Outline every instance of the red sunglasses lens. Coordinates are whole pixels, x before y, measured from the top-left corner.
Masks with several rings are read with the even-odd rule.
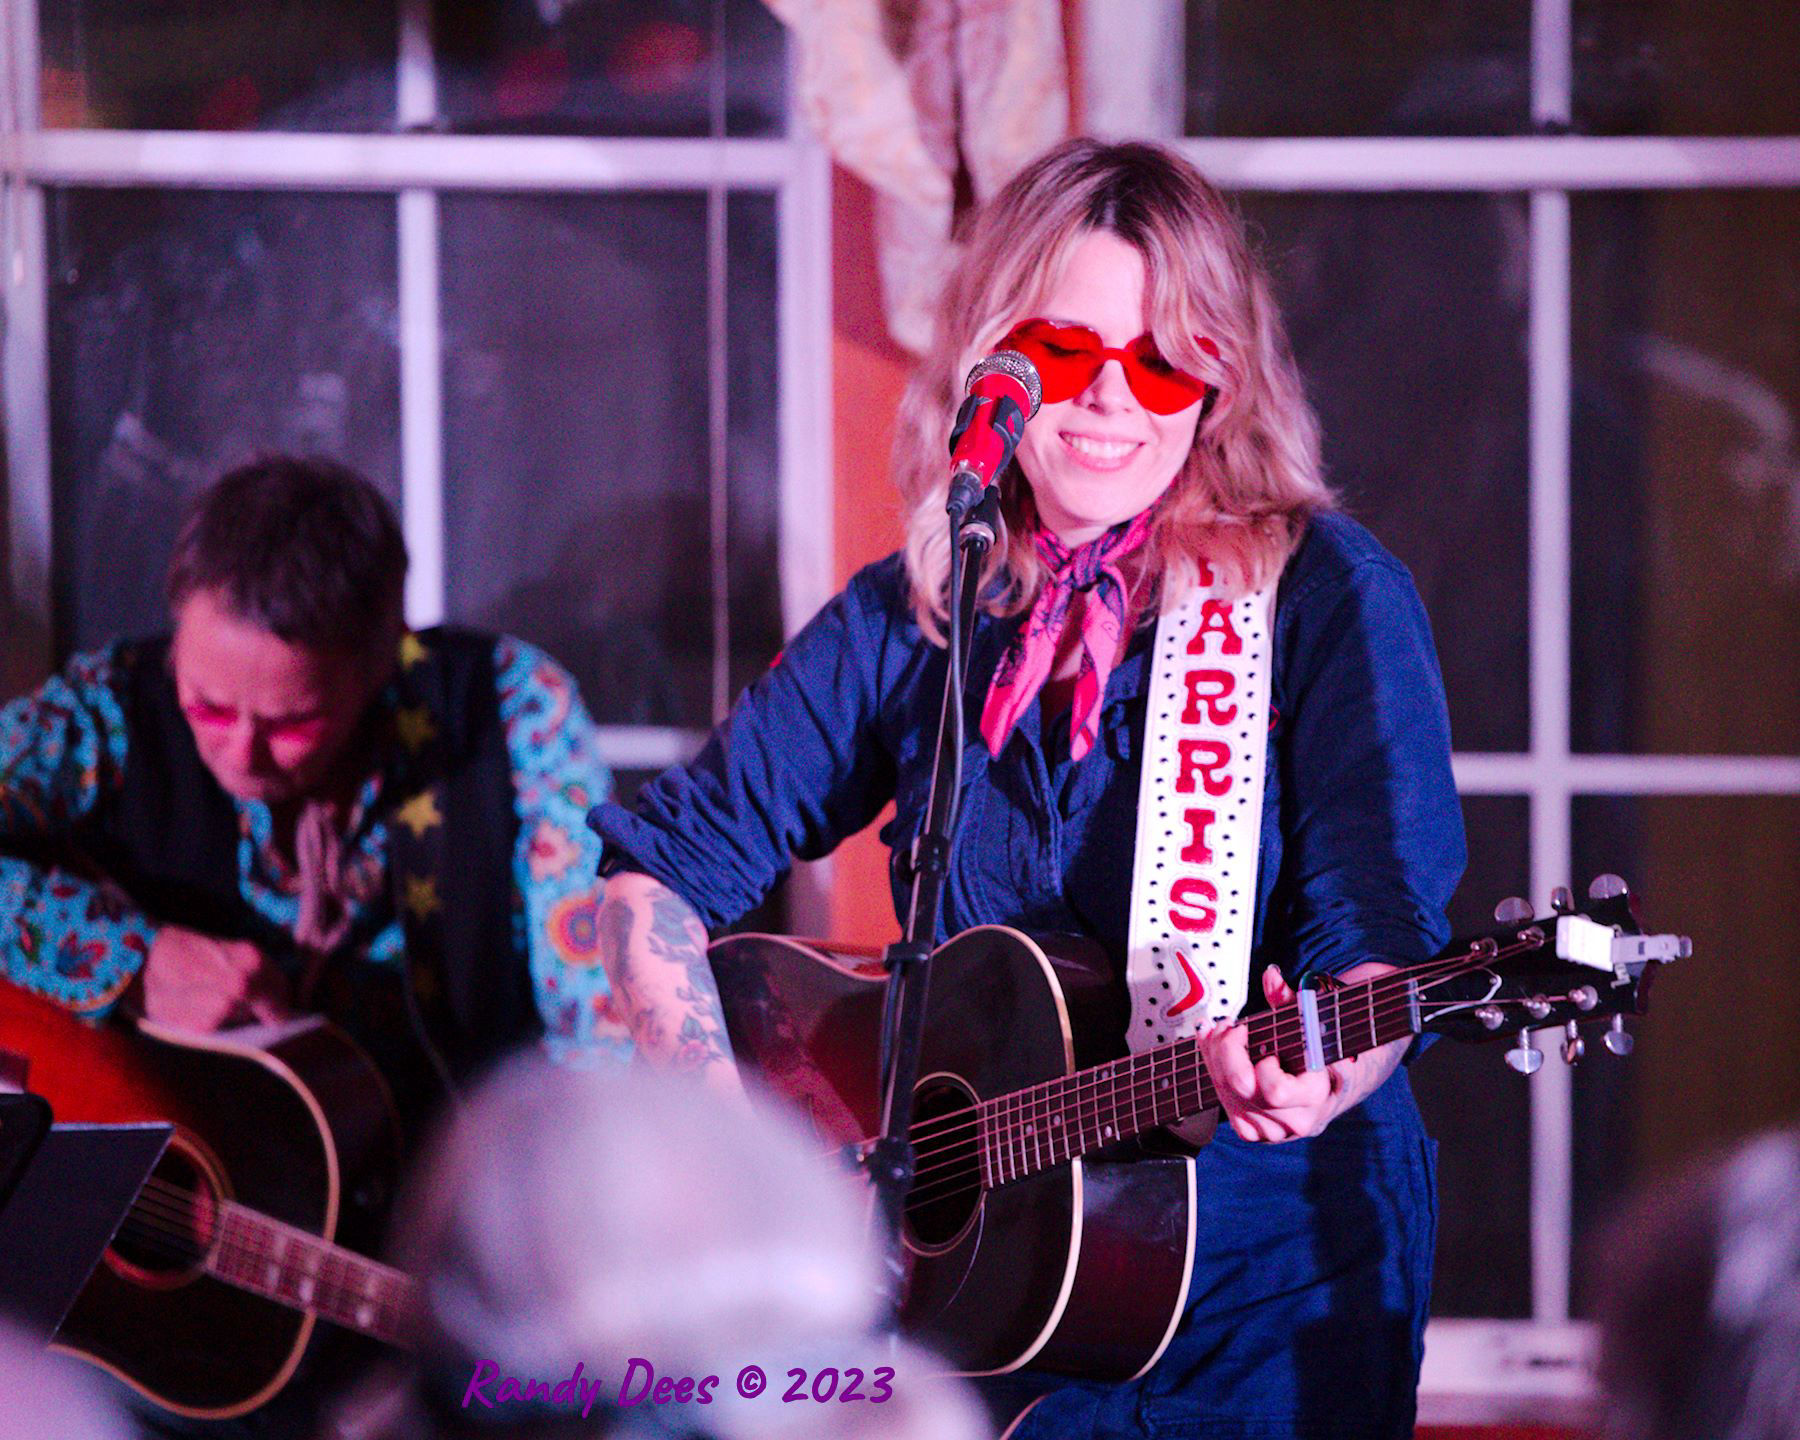
[[[1072,398],[1090,385],[1101,367],[1099,337],[1091,332],[1054,326],[1040,321],[1025,323],[1009,334],[998,348],[1015,350],[1025,355],[1037,368],[1043,389],[1043,403],[1056,403]]]
[[[1124,353],[1107,351],[1097,334],[1083,327],[1059,327],[1042,320],[1020,324],[1001,343],[1000,348],[1017,350],[1031,360],[1039,372],[1045,404],[1073,399],[1091,384],[1108,358],[1119,358],[1131,391],[1146,408],[1157,414],[1172,414],[1202,399],[1208,387],[1198,379],[1168,365],[1148,335],[1138,337]]]
[[[1159,414],[1174,414],[1201,399],[1207,388],[1204,383],[1183,371],[1174,368],[1163,357],[1147,334],[1132,343],[1131,348],[1133,363],[1125,365],[1127,377],[1134,394],[1147,409]]]

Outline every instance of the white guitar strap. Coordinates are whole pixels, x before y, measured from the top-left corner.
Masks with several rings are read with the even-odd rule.
[[[1128,1047],[1137,1052],[1196,1032],[1206,1020],[1236,1018],[1247,999],[1268,742],[1274,587],[1231,601],[1221,597],[1211,572],[1203,570],[1203,584],[1181,609],[1160,616],[1155,641],[1139,796],[1126,970],[1131,1002]]]

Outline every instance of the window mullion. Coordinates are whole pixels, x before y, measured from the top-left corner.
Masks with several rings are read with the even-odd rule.
[[[1570,404],[1571,389],[1569,196],[1561,191],[1534,191],[1530,209],[1530,610],[1531,750],[1537,781],[1532,790],[1531,847],[1532,900],[1541,908],[1554,886],[1572,884],[1569,766]],[[1572,1072],[1562,1063],[1550,1063],[1532,1079],[1531,1238],[1534,1318],[1558,1322],[1568,1315],[1572,1179]]]
[[[397,194],[397,260],[402,520],[410,560],[405,603],[408,623],[419,628],[440,623],[446,616],[442,383],[438,196],[434,189],[408,186]],[[403,132],[431,128],[438,117],[430,0],[403,0],[400,11],[396,123]]]
[[[1555,132],[1568,128],[1572,117],[1573,62],[1571,0],[1533,0],[1531,38],[1531,86],[1533,123],[1539,130]]]
[[[1531,792],[1531,899],[1541,907],[1555,886],[1573,884],[1569,769],[1570,649],[1570,518],[1571,394],[1570,199],[1566,189],[1539,188],[1530,195],[1529,429],[1530,684],[1531,754],[1537,781]],[[1539,1322],[1561,1322],[1569,1313],[1573,1172],[1573,1072],[1555,1056],[1534,1078],[1530,1093],[1531,1139],[1530,1226],[1533,1317]],[[1572,117],[1573,62],[1571,0],[1532,0],[1531,111],[1536,129],[1567,131]]]
[[[48,289],[45,190],[30,180],[23,160],[29,140],[40,127],[38,26],[36,0],[8,0],[0,8],[5,54],[0,70],[0,247],[0,295],[4,295],[4,349],[0,359],[0,382],[3,391],[8,546],[6,612],[0,627],[6,637],[0,652],[0,697],[35,685],[48,673],[52,658],[53,593],[51,568],[52,522],[48,356]]]
[[[4,329],[4,417],[6,443],[9,607],[0,673],[0,684],[8,694],[33,686],[48,674],[52,660],[53,599],[51,565],[52,537],[52,479],[50,457],[46,224],[46,196],[43,188],[5,178],[3,203],[5,324]]]

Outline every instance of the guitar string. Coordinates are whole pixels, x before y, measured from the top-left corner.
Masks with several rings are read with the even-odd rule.
[[[343,1280],[333,1279],[326,1269],[311,1277],[313,1284],[311,1299],[303,1300],[276,1284],[266,1288],[251,1286],[251,1291],[304,1310],[327,1315],[366,1333],[397,1336],[404,1333],[405,1298],[386,1292],[373,1296],[359,1288],[352,1288],[348,1276]],[[226,1240],[213,1249],[171,1246],[163,1236],[160,1244],[149,1243],[147,1248],[159,1250],[166,1258],[183,1261],[182,1269],[216,1254],[228,1264],[253,1267],[269,1263],[267,1251]],[[234,1277],[227,1268],[226,1273],[213,1272],[223,1283],[233,1283]],[[337,1257],[325,1256],[324,1267],[337,1263]],[[139,1234],[139,1242],[150,1242],[150,1236]]]
[[[213,1255],[254,1264],[279,1263],[259,1235],[255,1240],[233,1236],[227,1228],[228,1217],[220,1210],[215,1240],[204,1244],[197,1238],[199,1206],[180,1202],[197,1200],[197,1192],[182,1191],[171,1183],[154,1177],[144,1188],[159,1187],[166,1193],[156,1197],[141,1196],[126,1219],[137,1240],[159,1249],[166,1256],[194,1261]],[[366,1303],[384,1311],[400,1301],[371,1297],[349,1270],[340,1280],[328,1274],[328,1267],[345,1265],[345,1256],[329,1253],[319,1256],[319,1270],[311,1276],[315,1295],[335,1297],[341,1310],[353,1310]],[[382,1287],[391,1287],[391,1278],[366,1257],[357,1256],[357,1264]],[[328,1243],[303,1231],[293,1237],[317,1245]],[[308,1301],[308,1308],[327,1308],[322,1304]]]
[[[948,1168],[963,1174],[983,1159],[971,1131],[991,1119],[986,1154],[995,1160],[994,1169],[1016,1168],[1013,1178],[1064,1162],[1076,1154],[1209,1109],[1218,1103],[1216,1093],[1196,1044],[1168,1047],[1169,1061],[1158,1060],[1149,1067],[1116,1062],[1117,1071],[1069,1088],[1060,1104],[1054,1096],[1039,1097],[1031,1109],[1017,1098],[1031,1092],[1017,1092],[998,1107],[951,1127],[940,1127],[919,1147],[921,1155],[934,1163],[921,1164],[915,1174],[921,1179]],[[1375,1026],[1404,1014],[1410,1006],[1377,1009]],[[1177,1113],[1161,1117],[1156,1106],[1173,1097]],[[1058,1155],[1058,1147],[1067,1149],[1069,1133],[1076,1134],[1076,1149]],[[928,1181],[908,1194],[910,1198],[940,1181]],[[1090,1125],[1100,1133],[1092,1142],[1084,1139]],[[1276,1037],[1277,1048],[1293,1034]],[[1127,1105],[1133,1118],[1122,1125]],[[1425,1002],[1445,1007],[1456,1002]],[[1066,1118],[1072,1125],[1055,1124]],[[1144,1122],[1142,1111],[1153,1117]]]
[[[1022,1108],[1014,1107],[1015,1115],[1000,1121],[990,1137],[989,1155],[1000,1155],[1000,1169],[1016,1157],[1021,1169],[1008,1180],[1072,1159],[1077,1150],[1045,1162],[1042,1157],[1046,1144],[1054,1158],[1057,1136],[1066,1136],[1072,1127],[1077,1133],[1079,1149],[1084,1150],[1130,1135],[1105,1137],[1091,1144],[1079,1140],[1090,1120],[1099,1126],[1103,1112],[1111,1101],[1115,1129],[1120,1112],[1129,1102],[1135,1116],[1142,1101],[1154,1117],[1159,1092],[1173,1090],[1178,1101],[1178,1118],[1212,1107],[1217,1098],[1196,1047],[1186,1055],[1175,1054],[1168,1067],[1169,1075],[1158,1068],[1148,1075],[1137,1073],[1143,1067],[1134,1067],[1131,1080],[1123,1083],[1123,1073],[1107,1095],[1094,1086],[1083,1087],[1087,1093],[1076,1093],[1073,1103],[1064,1107],[1065,1115],[1073,1115],[1076,1125],[1052,1131],[1026,1129],[1026,1124],[1037,1125],[1036,1118],[1026,1122]],[[934,1180],[909,1192],[909,1201],[934,1185],[965,1175],[972,1166],[978,1167],[981,1157],[974,1145],[973,1136],[964,1134],[946,1144],[938,1143],[924,1148],[931,1157],[948,1156],[934,1164],[920,1166],[917,1176],[952,1168],[958,1174]],[[1386,1006],[1376,1011],[1377,1021],[1397,1018],[1407,1007]],[[1462,1001],[1424,1001],[1420,1007],[1442,1010],[1461,1005]],[[1136,1134],[1169,1120],[1153,1119],[1146,1124],[1134,1122],[1129,1134]],[[1181,1097],[1188,1089],[1194,1092],[1197,1104],[1190,1106]],[[940,1133],[931,1138],[941,1142],[948,1136]],[[958,1129],[969,1130],[967,1122]],[[1091,1104],[1091,1112],[1082,1113]]]
[[[235,1233],[221,1223],[212,1242],[201,1244],[195,1234],[197,1228],[167,1223],[184,1217],[165,1199],[158,1214],[148,1220],[133,1214],[140,1238],[157,1237],[165,1252],[192,1260],[215,1256],[256,1265],[275,1264],[286,1273],[286,1262],[279,1261],[260,1235]],[[323,1303],[307,1302],[317,1309],[338,1301],[336,1308],[353,1309],[365,1303],[387,1305],[387,1296],[371,1296],[366,1283],[358,1283],[358,1270],[365,1282],[370,1279],[391,1290],[391,1278],[365,1257],[357,1257],[353,1266],[339,1253],[318,1254],[318,1268],[308,1277]],[[319,1237],[306,1236],[314,1246],[325,1244]],[[189,1207],[188,1216],[197,1215],[197,1207]],[[343,1271],[341,1278],[332,1273],[333,1267]],[[179,1245],[170,1244],[171,1237],[186,1243]]]
[[[166,1253],[182,1253],[198,1260],[212,1254],[246,1255],[257,1252],[260,1248],[232,1235],[226,1217],[215,1211],[215,1222],[209,1238],[201,1238],[205,1228],[200,1219],[200,1206],[180,1203],[183,1192],[175,1191],[165,1182],[155,1182],[169,1188],[173,1193],[161,1196],[141,1195],[125,1219],[140,1240],[160,1242]],[[190,1192],[186,1192],[189,1199],[197,1198]]]
[[[318,1290],[329,1290],[358,1304],[373,1300],[367,1288],[370,1281],[390,1292],[395,1278],[379,1261],[341,1251],[321,1238],[225,1202],[217,1212],[216,1239],[207,1248],[234,1258],[282,1265],[266,1242],[271,1233],[317,1257],[318,1267],[310,1277]],[[144,1188],[159,1187],[162,1193],[144,1207],[161,1222],[158,1227],[166,1234],[178,1234],[192,1246],[199,1245],[194,1232],[199,1231],[197,1193],[183,1190],[155,1176]],[[268,1232],[258,1227],[258,1220],[279,1228]],[[331,1273],[333,1267],[343,1272],[340,1279]]]
[[[929,1168],[940,1169],[953,1166],[955,1173],[941,1176],[923,1186],[917,1186],[907,1195],[907,1205],[938,1203],[969,1193],[993,1188],[982,1175],[977,1154],[973,1156],[965,1144],[963,1157]],[[1018,1158],[1019,1168],[1015,1174],[1001,1176],[997,1183],[1004,1184],[1073,1160],[1077,1151],[1045,1163],[1032,1136],[1015,1133],[1006,1138],[1014,1142],[1011,1153]],[[999,1163],[989,1168],[996,1171],[1004,1168],[1008,1157],[1003,1155]],[[1135,1134],[1151,1128],[1158,1122],[1153,1121],[1131,1132]],[[1442,1009],[1462,1002],[1432,1002]],[[1205,1080],[1196,1072],[1192,1078],[1204,1086]],[[972,1173],[976,1178],[971,1182],[969,1178]]]
[[[1078,1104],[1095,1097],[1098,1091],[1118,1084],[1146,1055],[1122,1057],[1071,1075],[1059,1076],[978,1104],[980,1115],[973,1118],[969,1109],[915,1127],[913,1135],[940,1138],[950,1130],[972,1127],[982,1119],[999,1119],[1002,1105],[1015,1108],[1053,1098],[1051,1093],[1060,1087]],[[1466,952],[1366,982],[1370,987],[1386,987],[1392,994],[1379,999],[1374,1007],[1376,1019],[1392,1019],[1410,1009],[1411,1000],[1406,981],[1433,986],[1519,952],[1515,949],[1478,957]],[[1279,1048],[1305,1034],[1297,1006],[1290,1005],[1272,1016],[1254,1015],[1247,1023],[1254,1027],[1273,1018],[1275,1022],[1269,1039]],[[1179,1064],[1183,1043],[1177,1042],[1156,1053],[1175,1053]],[[1356,1024],[1366,1023],[1363,1013],[1356,1015]],[[1253,1038],[1261,1042],[1266,1037],[1253,1034]],[[1441,975],[1431,975],[1434,970],[1446,971]],[[1523,943],[1517,949],[1533,948]],[[1096,1093],[1081,1095],[1083,1089]]]
[[[1016,1121],[1004,1122],[989,1139],[985,1172],[981,1154],[968,1139],[951,1146],[935,1145],[930,1151],[934,1163],[920,1167],[919,1177],[931,1176],[908,1191],[906,1206],[938,1203],[1044,1172],[1103,1145],[1129,1139],[1152,1128],[1216,1108],[1217,1096],[1202,1061],[1173,1077],[1173,1093],[1177,1099],[1176,1112],[1166,1117],[1156,1116],[1157,1095],[1151,1094],[1146,1101],[1149,1117],[1118,1126],[1116,1116],[1130,1103],[1138,1115],[1138,1101],[1147,1099],[1141,1087],[1135,1086],[1112,1104],[1114,1122],[1103,1121],[1105,1097],[1087,1096],[1081,1104],[1092,1104],[1092,1110],[1074,1115],[1074,1125],[1027,1133]],[[1101,1132],[1093,1141],[1086,1138],[1091,1129]],[[1067,1140],[1071,1132],[1076,1138],[1072,1149]],[[1119,1133],[1106,1136],[1109,1127]]]
[[[1090,1078],[1081,1084],[1069,1085],[1080,1077],[1060,1077],[1003,1097],[1003,1102],[985,1101],[973,1118],[966,1109],[930,1128],[928,1139],[944,1143],[930,1144],[926,1153],[936,1156],[955,1151],[937,1164],[919,1167],[918,1175],[951,1167],[958,1172],[909,1191],[909,1203],[923,1191],[967,1173],[972,1160],[978,1169],[981,1157],[971,1135],[950,1139],[958,1131],[972,1130],[988,1118],[998,1122],[990,1138],[989,1154],[1004,1148],[1025,1165],[1020,1175],[1048,1168],[1042,1158],[1047,1133],[1052,1156],[1057,1135],[1067,1136],[1067,1126],[1053,1133],[1037,1128],[1037,1118],[1026,1119],[1021,1099],[1041,1089],[1047,1092],[1060,1085],[1068,1090],[1068,1100],[1061,1108],[1075,1117],[1077,1130],[1084,1130],[1089,1118],[1098,1123],[1105,1104],[1110,1098],[1116,1126],[1119,1111],[1130,1102],[1135,1117],[1140,1101],[1147,1101],[1154,1116],[1158,1090],[1174,1089],[1178,1098],[1184,1083],[1197,1092],[1201,1111],[1217,1101],[1205,1093],[1212,1088],[1203,1068],[1193,1067],[1198,1058],[1197,1043],[1185,1056],[1179,1044],[1157,1054],[1173,1052],[1167,1076],[1159,1071],[1160,1061],[1153,1063],[1147,1076],[1135,1061],[1145,1057],[1128,1057],[1084,1073]],[[1491,955],[1466,952],[1365,983],[1399,992],[1374,1004],[1366,1018],[1359,1003],[1354,1005],[1356,1025],[1370,1024],[1374,1028],[1411,1010],[1412,998],[1404,982],[1411,980],[1420,991],[1483,968],[1524,949],[1536,948],[1532,942],[1525,941]],[[1277,1019],[1271,1038],[1278,1049],[1304,1032],[1302,1026]],[[1463,1001],[1421,1001],[1420,1008],[1442,1010],[1461,1005]],[[1133,1135],[1163,1122],[1155,1120],[1135,1127]],[[1059,1164],[1073,1157],[1073,1153],[1048,1163]],[[1094,1105],[1091,1116],[1080,1113],[1089,1104]],[[1445,974],[1430,976],[1431,970],[1444,970]],[[1190,1067],[1187,1073],[1181,1072],[1184,1062]],[[1296,1011],[1290,1006],[1278,1014]],[[1007,1108],[1014,1114],[1001,1118]],[[945,1199],[945,1193],[930,1198]],[[1048,1093],[1039,1100],[1053,1099]]]
[[[1023,1103],[1038,1104],[1060,1088],[1078,1103],[1095,1098],[1094,1094],[1081,1095],[1083,1088],[1091,1092],[1119,1084],[1123,1077],[1138,1068],[1133,1062],[1144,1060],[1149,1053],[1174,1053],[1179,1064],[1183,1046],[1178,1042],[1159,1051],[1117,1059],[1071,1076],[1060,1076],[982,1103],[982,1107],[999,1107],[1005,1103],[1020,1109]],[[1459,955],[1365,983],[1380,987],[1384,982],[1414,980],[1425,975],[1424,985],[1434,985],[1455,977],[1459,971],[1482,968],[1498,957]],[[1272,1039],[1279,1049],[1305,1032],[1296,1007],[1290,1006],[1275,1015],[1275,1023],[1270,1036],[1252,1035],[1258,1042]],[[1395,1018],[1411,1007],[1405,983],[1387,988],[1398,991],[1393,998],[1378,1000],[1375,1011],[1377,1021]],[[934,1135],[970,1113],[966,1109],[937,1122],[927,1122],[914,1134]],[[1255,1015],[1248,1023],[1254,1027],[1271,1017]],[[987,1111],[989,1118],[998,1118],[1002,1110],[994,1108]],[[1428,973],[1436,968],[1450,972],[1436,977]],[[1364,1024],[1364,1015],[1357,1013],[1356,1023]]]

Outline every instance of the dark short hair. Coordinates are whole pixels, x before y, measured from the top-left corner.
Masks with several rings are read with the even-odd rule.
[[[166,592],[172,612],[200,590],[218,590],[232,613],[294,645],[335,652],[373,654],[391,644],[400,629],[407,558],[401,529],[392,508],[371,481],[331,460],[272,455],[230,471],[194,500],[177,539],[167,575]]]

